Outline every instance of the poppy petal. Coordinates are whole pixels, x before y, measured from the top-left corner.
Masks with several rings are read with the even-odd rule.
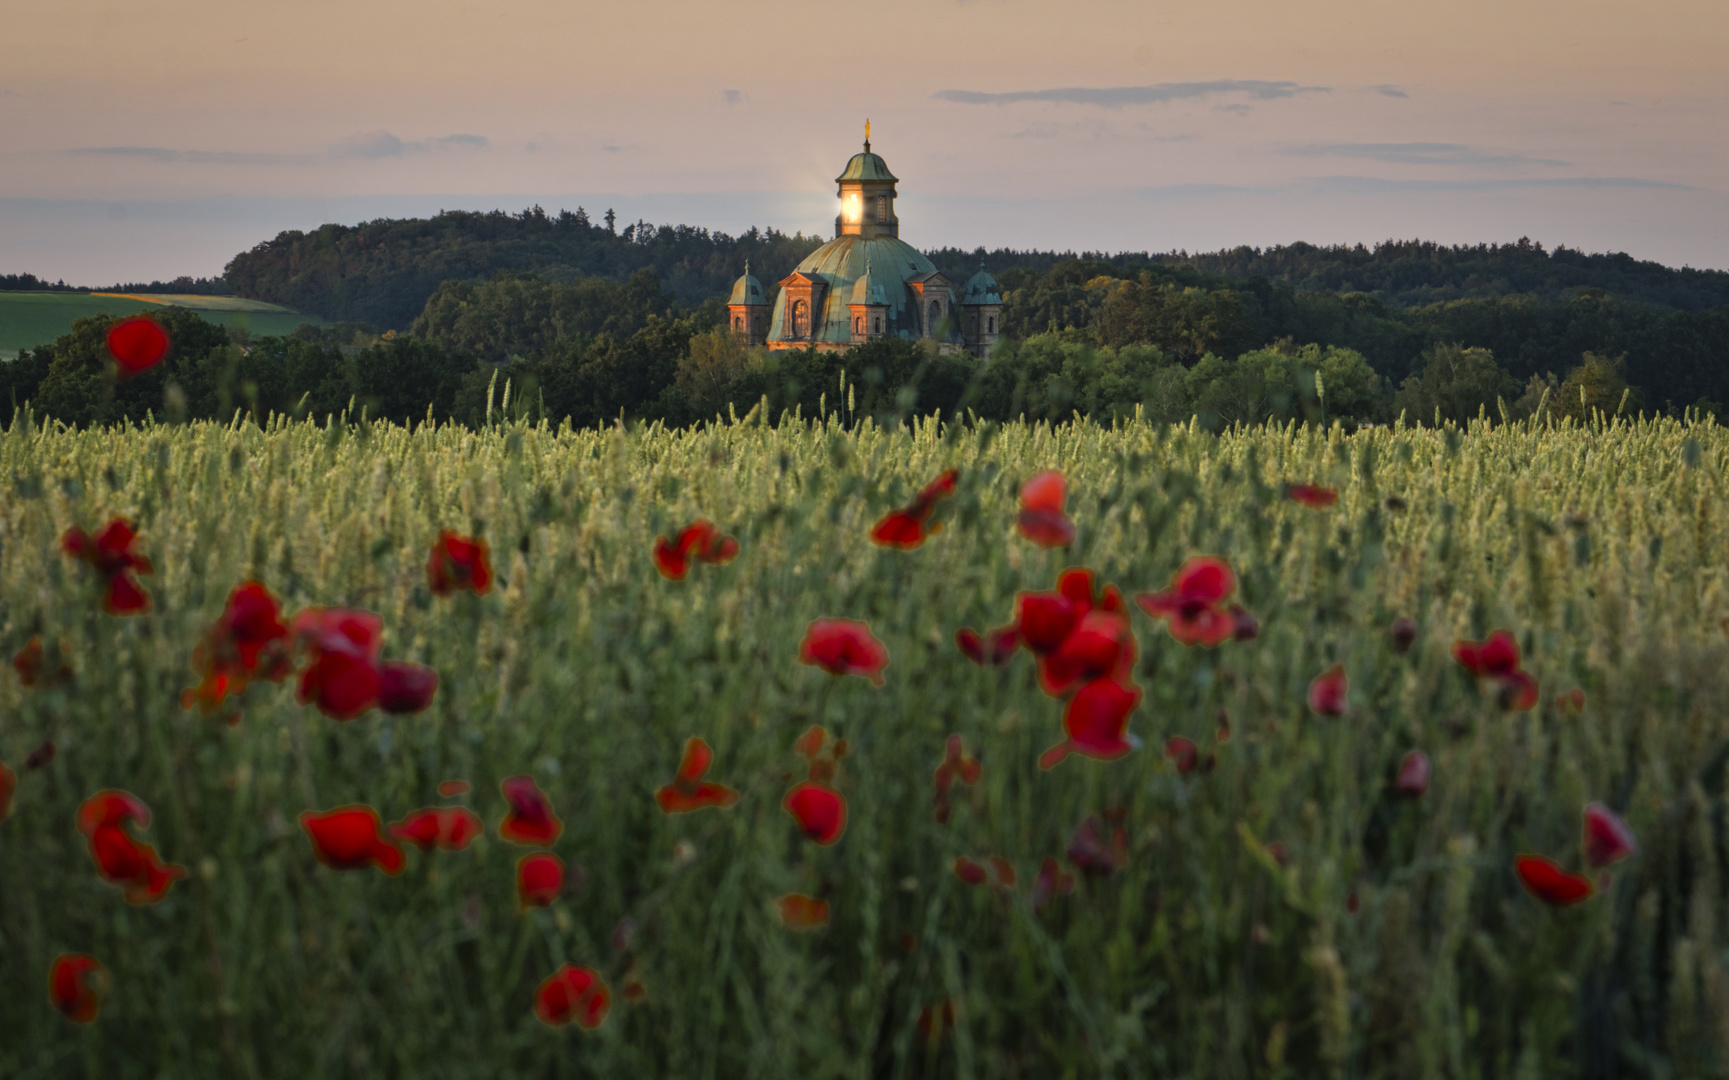
[[[1533,855],[1520,855],[1515,860],[1514,870],[1524,886],[1538,899],[1551,906],[1564,907],[1579,903],[1593,895],[1594,888],[1590,879],[1584,875],[1566,871],[1553,861],[1545,857]]]
[[[847,807],[845,799],[839,791],[819,782],[808,781],[799,784],[789,791],[783,802],[785,809],[791,814],[806,837],[822,847],[836,843],[845,832],[847,817]]]
[[[1604,804],[1593,802],[1586,807],[1584,813],[1584,844],[1587,865],[1594,869],[1600,869],[1639,852],[1639,846],[1631,830],[1624,821]]]
[[[535,994],[535,1012],[538,1019],[552,1027],[571,1021],[587,1031],[599,1027],[610,1010],[611,993],[598,974],[591,969],[567,963],[541,983]]]

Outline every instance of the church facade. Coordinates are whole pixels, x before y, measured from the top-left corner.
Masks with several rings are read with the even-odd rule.
[[[779,291],[771,306],[763,285],[748,272],[735,283],[728,305],[732,328],[751,345],[775,350],[809,348],[840,351],[876,338],[930,340],[983,358],[1000,335],[1002,301],[997,283],[983,268],[959,288],[918,250],[900,239],[895,207],[898,181],[881,157],[871,152],[868,130],[863,152],[854,155],[836,181],[841,204],[834,238],[810,254],[779,285]]]

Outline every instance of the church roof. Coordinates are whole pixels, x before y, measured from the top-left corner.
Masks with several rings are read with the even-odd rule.
[[[767,292],[760,281],[750,274],[747,260],[745,274],[734,283],[728,305],[750,305],[767,306]]]
[[[852,290],[850,303],[856,305],[875,305],[886,306],[890,304],[889,291],[884,287],[883,276],[874,274],[867,254],[867,265],[865,274],[856,281]]]
[[[827,284],[821,306],[812,321],[810,341],[849,344],[852,338],[852,318],[849,306],[853,299],[861,279],[867,279],[866,295],[879,297],[868,302],[886,306],[885,331],[890,337],[919,338],[923,332],[907,282],[936,273],[936,267],[921,252],[895,237],[844,235],[826,243],[801,261],[794,273]],[[787,291],[783,288],[774,302],[768,340],[785,341],[791,337],[787,313]]]
[[[864,151],[852,157],[841,175],[835,179],[837,183],[849,181],[899,181],[890,171],[883,158],[870,152],[868,139]]]
[[[999,305],[1003,303],[998,282],[982,268],[969,280],[960,301],[961,305]]]

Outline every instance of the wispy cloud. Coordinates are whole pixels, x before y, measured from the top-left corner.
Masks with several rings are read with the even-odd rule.
[[[1023,91],[989,92],[952,89],[939,91],[933,95],[934,99],[963,104],[986,105],[1003,105],[1030,101],[1095,105],[1107,108],[1198,99],[1220,95],[1242,95],[1254,100],[1269,100],[1294,97],[1299,94],[1330,92],[1330,87],[1308,86],[1286,81],[1236,80],[1215,80],[1200,82],[1161,83],[1153,85],[1097,88],[1075,87]]]
[[[1409,93],[1401,87],[1393,84],[1382,84],[1370,87],[1371,90],[1385,96],[1397,98],[1409,98]]]
[[[406,142],[385,129],[350,136],[331,148],[331,156],[339,158],[372,160],[399,157],[440,150],[461,149],[486,149],[490,142],[483,136],[471,134],[456,134]]]
[[[726,104],[734,106],[748,103],[749,99],[748,95],[741,90],[728,88],[721,91],[722,98]]]
[[[1285,153],[1298,156],[1317,157],[1347,157],[1397,164],[1477,166],[1492,166],[1503,167],[1517,165],[1566,166],[1568,162],[1513,153],[1480,150],[1461,144],[1430,142],[1388,143],[1333,143],[1309,144],[1286,148]]]
[[[1355,176],[1330,176],[1296,180],[1284,183],[1252,186],[1198,183],[1170,185],[1138,189],[1134,192],[1143,199],[1154,202],[1175,201],[1223,196],[1257,196],[1303,194],[1334,194],[1359,195],[1465,192],[1472,193],[1552,189],[1627,189],[1694,190],[1686,185],[1634,177],[1509,178],[1467,180],[1445,179],[1389,179]]]
[[[281,164],[305,162],[311,159],[301,155],[226,151],[180,150],[157,147],[123,146],[73,148],[65,152],[76,155],[92,155],[140,159],[158,162],[181,162],[199,164]]]

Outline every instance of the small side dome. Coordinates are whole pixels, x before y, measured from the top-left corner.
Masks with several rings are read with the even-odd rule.
[[[881,281],[873,275],[869,262],[867,262],[866,272],[855,282],[849,302],[854,305],[874,305],[887,306],[891,303],[888,294]]]
[[[999,305],[1003,304],[998,283],[983,267],[981,262],[981,270],[968,281],[961,301],[962,305]]]
[[[734,284],[728,304],[733,305],[767,306],[766,292],[760,281],[750,274],[748,260],[743,274]]]

